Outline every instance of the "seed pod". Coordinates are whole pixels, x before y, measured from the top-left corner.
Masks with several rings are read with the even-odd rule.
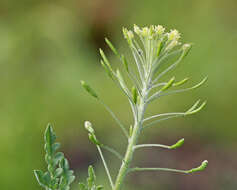
[[[105,63],[111,72],[113,71],[111,66],[109,62],[102,49],[99,49],[101,56],[103,59]]]
[[[201,165],[199,167],[195,168],[192,169],[187,172],[187,173],[191,173],[200,171],[204,170],[207,166],[208,165],[208,161],[206,160],[204,161],[203,161]]]
[[[113,45],[106,37],[105,40],[105,41],[110,48],[114,53],[116,55],[118,55],[118,53],[114,46]]]
[[[97,140],[95,135],[90,133],[87,135],[89,136],[89,140],[93,143],[99,146],[102,144]]]
[[[124,55],[121,55],[121,59],[124,65],[127,72],[129,73],[129,70],[127,61]]]
[[[164,44],[163,43],[162,41],[158,41],[157,50],[157,54],[156,52],[157,58],[159,56]]]
[[[81,81],[81,84],[84,89],[92,96],[98,99],[98,96],[94,90],[86,83],[84,82],[86,81]]]
[[[206,105],[206,101],[202,103],[199,108],[195,109],[197,106],[197,104],[199,103],[198,101],[195,105],[194,103],[194,106],[185,113],[185,115],[189,115],[194,114],[202,110],[205,105]]]
[[[100,61],[102,66],[103,67],[110,78],[113,78],[113,75],[110,69],[104,64],[103,60]]]
[[[174,82],[175,81],[175,77],[172,77],[167,83],[164,87],[163,85],[163,88],[159,91],[164,91],[170,88]]]
[[[181,139],[175,143],[175,144],[170,147],[170,149],[175,149],[182,146],[184,143],[184,138]]]
[[[131,138],[133,131],[133,127],[134,126],[130,125],[129,131],[129,135]]]
[[[137,104],[137,99],[138,95],[136,87],[132,87],[132,92],[133,100],[134,104]]]
[[[186,78],[182,80],[173,84],[174,88],[175,87],[182,85],[188,81],[189,79],[190,78]]]

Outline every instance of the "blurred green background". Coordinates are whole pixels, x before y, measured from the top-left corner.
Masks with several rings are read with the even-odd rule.
[[[146,130],[140,141],[146,143],[156,143],[171,144],[184,137],[186,141],[183,147],[174,151],[169,151],[157,149],[147,149],[142,152],[138,151],[135,156],[134,165],[155,167],[188,168],[199,165],[202,160],[209,160],[209,167],[204,172],[191,175],[182,175],[160,172],[143,172],[129,175],[125,189],[153,190],[160,189],[172,190],[176,189],[189,190],[235,190],[237,186],[237,124],[236,120],[237,66],[237,0],[181,0],[177,1],[169,0],[165,1],[157,0],[144,1],[134,0],[127,1],[103,0],[65,0],[51,1],[43,0],[39,1],[25,0],[20,1],[8,0],[0,0],[0,84],[1,88],[0,101],[0,185],[1,189],[14,190],[40,189],[33,175],[33,169],[45,168],[43,145],[43,132],[48,122],[52,123],[62,144],[62,148],[69,160],[72,167],[76,172],[77,180],[85,180],[86,171],[89,164],[94,164],[98,178],[98,183],[108,184],[103,167],[95,148],[87,139],[87,134],[83,127],[83,121],[88,120],[94,123],[98,136],[106,144],[110,143],[122,152],[126,143],[117,125],[105,110],[92,98],[87,95],[80,86],[80,80],[84,79],[96,89],[98,93],[127,126],[131,123],[131,115],[126,99],[108,78],[99,64],[99,59],[98,47],[104,48],[113,63],[112,67],[117,67],[119,63],[106,46],[104,42],[104,36],[109,37],[122,53],[128,54],[127,44],[123,39],[121,30],[122,26],[131,27],[135,23],[141,26],[152,24],[162,24],[168,29],[177,28],[182,34],[182,42],[192,42],[194,46],[190,54],[176,71],[178,78],[191,77],[194,84],[208,74],[209,79],[207,84],[195,91],[160,99],[148,110],[147,114],[171,111],[181,111],[186,109],[199,98],[208,100],[208,105],[203,111],[192,117],[181,118],[163,122],[159,128],[155,127]],[[110,159],[109,166],[115,171],[120,165],[110,154],[105,153],[106,158]]]

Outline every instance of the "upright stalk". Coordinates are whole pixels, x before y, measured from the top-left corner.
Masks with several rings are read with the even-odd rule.
[[[137,143],[138,138],[142,127],[142,123],[143,121],[144,115],[146,108],[146,101],[148,92],[147,91],[147,84],[145,84],[143,90],[143,98],[142,96],[139,105],[137,106],[138,110],[138,115],[135,121],[132,134],[130,138],[129,139],[127,149],[118,174],[115,182],[114,189],[112,190],[120,190],[130,166],[131,160],[132,162],[134,152],[134,148]]]

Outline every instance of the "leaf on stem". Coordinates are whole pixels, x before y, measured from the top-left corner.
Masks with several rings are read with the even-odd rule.
[[[43,172],[39,170],[35,170],[34,173],[38,182],[40,186],[44,187],[45,189],[46,190],[52,189],[69,190],[70,186],[70,185],[74,180],[74,178],[73,171],[68,168],[70,168],[67,160],[62,152],[57,152],[57,151],[60,146],[60,144],[55,142],[56,138],[56,136],[51,125],[49,124],[46,129],[44,136],[45,144],[44,148],[46,153],[45,158],[46,162],[48,165],[48,171],[44,173]]]
[[[79,183],[79,190],[102,190],[103,188],[104,187],[99,185],[98,187],[96,184],[96,177],[93,167],[90,165],[88,168],[88,173],[87,184],[81,183]]]

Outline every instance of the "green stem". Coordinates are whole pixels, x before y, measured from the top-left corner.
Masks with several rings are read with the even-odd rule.
[[[129,141],[125,155],[121,166],[115,182],[114,189],[112,190],[121,190],[122,186],[123,183],[127,173],[128,173],[131,161],[132,161],[134,152],[134,147],[137,143],[137,142],[140,132],[142,128],[142,123],[144,116],[144,114],[146,107],[147,89],[145,85],[143,93],[144,91],[143,99],[142,97],[138,108],[138,115],[134,125],[133,131],[131,136],[129,139]]]
[[[147,147],[157,147],[170,149],[171,146],[159,144],[140,144],[142,145],[138,145],[134,146],[134,149],[142,148]]]
[[[103,154],[100,148],[100,146],[96,145],[98,146],[96,146],[99,152],[101,158],[106,171],[108,178],[110,182],[110,184],[113,190],[114,186],[110,173],[107,165],[105,160],[103,156]]]
[[[187,170],[180,170],[176,169],[164,168],[141,168],[135,167],[137,168],[132,168],[128,171],[130,172],[139,171],[166,171],[170,172],[183,173],[187,174],[190,172]]]

